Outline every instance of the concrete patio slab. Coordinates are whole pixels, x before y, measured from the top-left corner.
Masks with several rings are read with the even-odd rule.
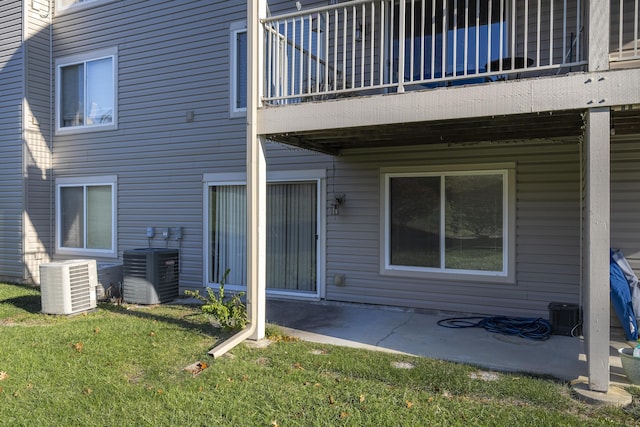
[[[282,327],[286,333],[307,341],[401,353],[470,364],[491,370],[527,373],[571,381],[587,375],[586,359],[583,338],[553,335],[548,340],[540,341],[493,333],[481,328],[451,329],[437,325],[439,320],[462,316],[458,314],[431,312],[360,304],[279,300],[270,299],[267,303],[267,322]],[[617,349],[629,344],[618,338],[611,341],[610,355],[612,385],[625,386],[629,384],[622,370]]]

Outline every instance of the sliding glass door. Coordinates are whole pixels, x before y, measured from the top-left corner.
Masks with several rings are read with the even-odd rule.
[[[276,182],[267,184],[267,223],[266,280],[267,288],[275,291],[317,294],[318,224],[318,181],[293,181],[291,182]],[[243,184],[208,185],[208,283],[219,283],[226,269],[230,270],[226,283],[232,286],[246,286],[246,188]]]

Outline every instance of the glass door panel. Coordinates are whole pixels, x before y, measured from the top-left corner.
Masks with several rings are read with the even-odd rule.
[[[266,284],[268,289],[282,291],[317,292],[317,198],[317,182],[286,182],[268,183],[267,188],[267,217]],[[209,252],[210,256],[208,278],[209,283],[218,283],[227,268],[231,269],[226,284],[246,286],[246,187],[242,185],[222,185],[209,187]]]

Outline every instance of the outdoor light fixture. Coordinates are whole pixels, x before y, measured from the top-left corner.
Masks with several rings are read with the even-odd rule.
[[[340,196],[335,196],[333,201],[331,204],[331,211],[332,215],[339,215],[340,213],[341,208],[344,203],[345,198],[344,194]]]
[[[361,23],[360,22],[355,30],[355,39],[357,42],[361,42],[362,41],[363,27]]]

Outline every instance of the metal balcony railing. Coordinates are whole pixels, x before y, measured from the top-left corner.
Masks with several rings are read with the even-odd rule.
[[[267,104],[284,104],[341,97],[393,92],[555,74],[583,69],[586,64],[585,0],[354,0],[309,10],[269,17],[261,21],[265,38],[265,88],[262,101]],[[621,1],[626,9],[629,0]]]
[[[640,17],[639,0],[613,0],[611,3],[611,19],[610,52],[609,59],[613,66],[623,65],[628,61],[636,61],[640,60],[640,42],[639,37]]]

